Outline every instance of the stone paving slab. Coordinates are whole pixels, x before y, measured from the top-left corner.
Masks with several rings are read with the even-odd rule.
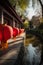
[[[21,44],[23,44],[23,38],[20,38],[16,40],[17,42],[15,42],[13,41],[13,43],[11,43],[11,44],[9,43],[8,49],[5,50],[3,51],[0,50],[0,65],[13,65],[15,62],[18,56],[21,47]],[[17,40],[18,40],[18,41]]]

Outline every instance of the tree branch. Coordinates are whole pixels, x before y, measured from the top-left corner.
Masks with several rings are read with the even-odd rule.
[[[43,5],[42,3],[41,0],[39,0],[39,1],[41,5],[42,7]]]

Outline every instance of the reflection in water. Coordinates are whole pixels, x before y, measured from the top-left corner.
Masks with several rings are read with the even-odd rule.
[[[35,40],[36,44],[35,42],[36,46],[33,46],[32,42],[31,44],[30,42],[28,46],[25,46],[25,53],[23,61],[24,61],[24,65],[39,65],[40,64],[41,56],[41,47],[40,49],[41,45],[40,42],[37,46],[36,42],[37,43]]]

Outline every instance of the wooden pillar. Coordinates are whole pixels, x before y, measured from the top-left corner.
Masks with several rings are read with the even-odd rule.
[[[20,24],[17,20],[17,26],[19,29],[20,25]]]
[[[19,27],[21,30],[21,24],[19,22]]]
[[[17,20],[17,27],[19,27],[18,22]]]
[[[13,17],[13,27],[15,27],[15,21]]]
[[[1,24],[5,23],[4,22],[3,10],[2,9],[1,20]]]

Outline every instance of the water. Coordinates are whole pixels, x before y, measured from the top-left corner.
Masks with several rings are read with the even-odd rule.
[[[25,53],[23,61],[24,61],[24,65],[39,65],[41,58],[41,51],[37,45],[37,47],[33,47],[31,43],[29,45],[25,47]]]

